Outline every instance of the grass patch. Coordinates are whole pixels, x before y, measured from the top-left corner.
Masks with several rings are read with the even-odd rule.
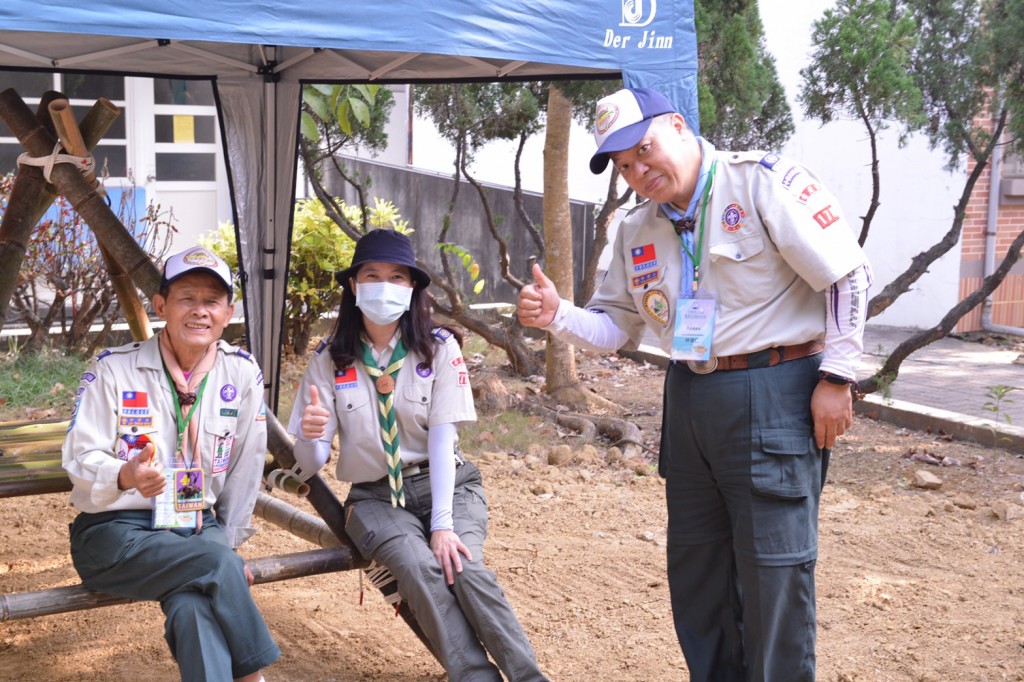
[[[536,443],[547,445],[558,437],[553,425],[535,416],[526,415],[516,411],[510,411],[492,415],[480,415],[478,421],[460,428],[459,433],[460,447],[471,455],[475,455],[485,451],[499,451],[518,454],[526,453],[530,445]]]
[[[69,417],[73,408],[75,392],[88,361],[84,358],[54,350],[46,350],[38,354],[10,353],[0,355],[0,420],[6,421],[25,418],[24,408],[54,408],[60,417]]]

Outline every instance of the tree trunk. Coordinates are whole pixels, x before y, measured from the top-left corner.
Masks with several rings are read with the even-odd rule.
[[[544,192],[543,201],[545,245],[549,257],[546,262],[547,275],[552,281],[563,298],[573,301],[573,243],[568,191],[568,163],[567,154],[571,124],[571,103],[559,89],[553,85],[548,89],[548,106],[544,153]],[[547,391],[551,393],[577,383],[574,347],[555,338],[549,334],[547,339],[546,374]]]

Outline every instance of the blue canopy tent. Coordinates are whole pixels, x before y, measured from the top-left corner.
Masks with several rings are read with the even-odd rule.
[[[7,0],[0,5],[0,68],[100,72],[161,77],[211,78],[214,82],[223,128],[241,260],[247,326],[251,349],[261,365],[276,402],[295,175],[301,87],[303,83],[531,80],[621,75],[627,85],[656,87],[666,93],[693,126],[697,121],[697,59],[692,0],[600,0],[583,4],[567,0],[539,3],[526,0],[435,0],[429,3],[407,0],[378,3],[337,2],[314,5],[294,0],[115,0],[92,2],[77,0]]]

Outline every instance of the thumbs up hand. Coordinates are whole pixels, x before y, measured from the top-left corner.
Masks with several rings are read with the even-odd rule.
[[[521,288],[516,304],[516,313],[521,325],[529,327],[544,327],[552,323],[558,308],[560,299],[555,285],[543,272],[539,265],[534,264],[533,268],[534,284],[526,285]]]
[[[123,490],[136,489],[144,498],[151,498],[161,493],[166,486],[166,480],[163,473],[163,467],[160,462],[154,460],[155,448],[154,443],[148,442],[137,454],[121,467],[117,481],[119,489]]]
[[[302,437],[306,440],[315,440],[323,436],[325,432],[325,426],[329,420],[330,414],[327,409],[321,405],[318,389],[315,385],[311,385],[309,389],[310,402],[304,407],[303,416],[301,421]]]

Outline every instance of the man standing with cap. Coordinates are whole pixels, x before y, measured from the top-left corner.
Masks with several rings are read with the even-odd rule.
[[[130,599],[159,601],[166,617],[165,638],[185,680],[262,680],[261,670],[281,655],[249,593],[253,574],[233,550],[254,533],[250,522],[264,467],[267,441],[262,372],[248,353],[219,340],[233,313],[232,273],[225,262],[204,248],[195,247],[167,258],[159,294],[153,298],[154,311],[167,325],[154,338],[103,351],[83,375],[63,450],[63,465],[74,485],[69,502],[80,512],[71,525],[71,556],[86,588]]]
[[[659,471],[665,477],[668,512],[668,572],[675,628],[693,680],[815,680],[815,570],[819,500],[831,447],[852,423],[852,385],[861,352],[870,269],[835,198],[808,169],[774,154],[721,152],[694,134],[667,98],[652,89],[622,89],[598,102],[595,136],[599,148],[589,164],[593,173],[602,173],[610,160],[633,190],[647,200],[629,212],[618,229],[606,278],[584,311],[561,299],[551,281],[535,266],[535,283],[521,289],[516,312],[523,325],[545,328],[561,339],[587,349],[605,351],[636,347],[649,329],[672,359],[666,375]]]

